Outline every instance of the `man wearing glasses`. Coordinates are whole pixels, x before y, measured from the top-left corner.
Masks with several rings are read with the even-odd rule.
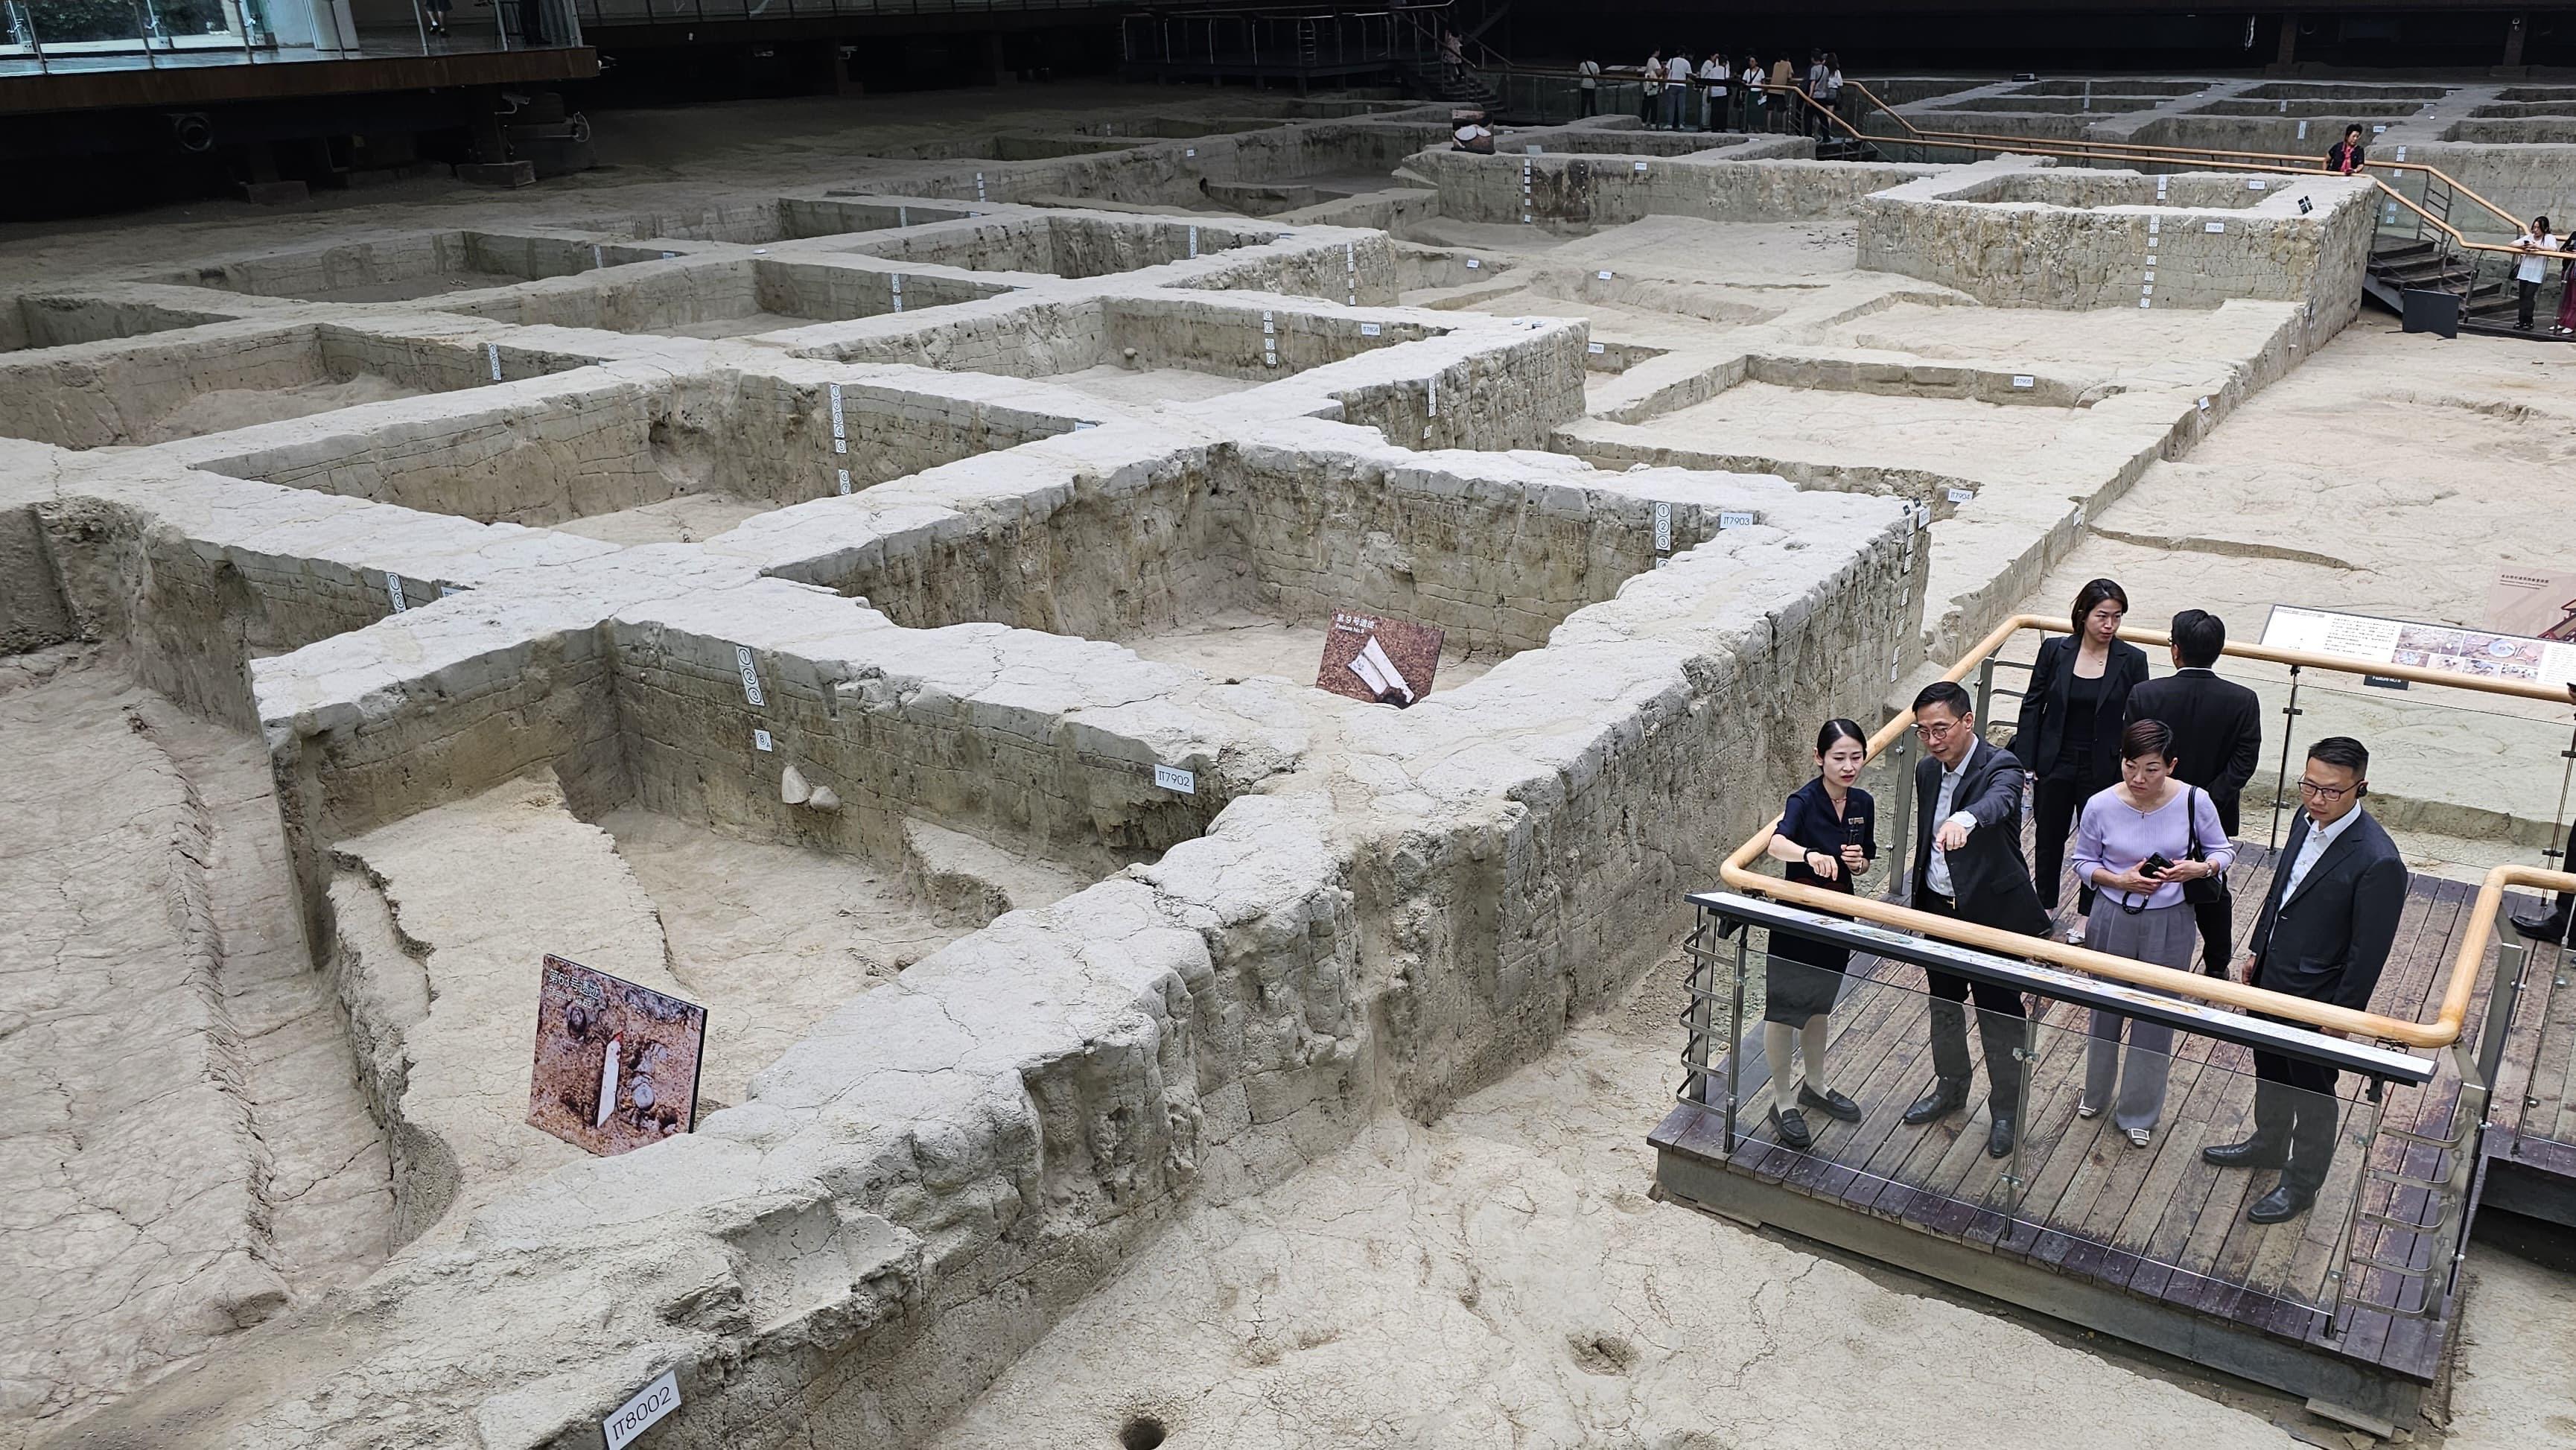
[[[2026,773],[2015,756],[1978,738],[1970,695],[1957,683],[1942,681],[1926,687],[1914,701],[1915,730],[1925,749],[1916,769],[1917,828],[1909,895],[1915,909],[2002,930],[2042,937],[2049,929],[2022,852],[2019,826]],[[1923,1125],[1965,1108],[1971,1072],[1962,1002],[1974,993],[1990,1084],[1988,1154],[1999,1159],[2012,1152],[2022,1076],[2018,1051],[2027,1044],[2026,1010],[2019,991],[1927,969],[1930,988],[1930,1039],[1937,1080],[1904,1114],[1906,1124]]]
[[[2303,805],[2253,931],[2243,981],[2268,990],[2365,1011],[2396,934],[2408,883],[2402,857],[2390,838],[2359,804],[2366,791],[2367,751],[2358,741],[2338,735],[2311,745],[2299,785]],[[2336,1069],[2257,1050],[2253,1135],[2241,1142],[2203,1148],[2203,1158],[2222,1167],[2280,1168],[2277,1186],[2247,1207],[2246,1218],[2257,1224],[2278,1223],[2308,1212],[2324,1182],[2336,1139]]]

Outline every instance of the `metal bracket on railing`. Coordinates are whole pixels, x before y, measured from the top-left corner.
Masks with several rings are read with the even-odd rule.
[[[2293,748],[2294,722],[2302,713],[2297,704],[2301,672],[2300,665],[2292,664],[2290,668],[2290,688],[2288,700],[2283,710],[2284,721],[2280,760],[2273,803],[2270,835],[2266,850],[2277,850],[2279,846],[2281,813],[2286,804],[2287,770]]]

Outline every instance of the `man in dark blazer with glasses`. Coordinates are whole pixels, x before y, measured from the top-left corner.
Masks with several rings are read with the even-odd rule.
[[[2350,737],[2326,737],[2311,745],[2298,787],[2303,800],[2252,934],[2246,981],[2264,989],[2365,1012],[2393,944],[2407,891],[2408,874],[2397,846],[2359,803],[2366,794],[2367,750]],[[2338,1132],[2335,1068],[2257,1049],[2253,1134],[2241,1142],[2203,1148],[2203,1158],[2222,1167],[2280,1168],[2277,1186],[2247,1207],[2246,1218],[2257,1224],[2278,1223],[2309,1211],[2324,1183]]]
[[[1917,834],[1907,897],[1916,910],[2025,935],[2044,936],[2050,924],[2034,889],[2019,837],[2026,772],[2015,755],[1978,738],[1972,697],[1955,682],[1942,681],[1926,687],[1914,701],[1915,730],[1925,750],[1916,767]],[[1971,1075],[1962,1003],[1974,995],[1990,1083],[1988,1155],[2001,1159],[2013,1150],[2029,1024],[2020,991],[1929,969],[1930,1043],[1937,1076],[1931,1088],[1903,1114],[1906,1124],[1923,1125],[1965,1108]]]

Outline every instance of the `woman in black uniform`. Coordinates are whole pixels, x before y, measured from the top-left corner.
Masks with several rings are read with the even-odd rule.
[[[2009,746],[2033,780],[2034,882],[2042,909],[2056,912],[2066,845],[2082,803],[2120,780],[2120,739],[2130,690],[2150,675],[2146,654],[2116,637],[2130,601],[2118,582],[2097,578],[2082,586],[2071,610],[2072,634],[2043,640],[2022,700],[2017,731]],[[2076,910],[2065,933],[2067,941],[2079,942],[2094,893],[2090,884],[2080,883]]]
[[[1850,954],[1846,949],[1774,932],[1766,959],[1765,1049],[1773,1087],[1773,1120],[1780,1144],[1803,1152],[1813,1139],[1802,1110],[1811,1109],[1850,1123],[1860,1121],[1863,1112],[1852,1099],[1826,1086],[1823,1065],[1828,1033],[1827,1014],[1834,1004]],[[1869,794],[1854,784],[1867,758],[1866,738],[1856,722],[1836,717],[1822,726],[1815,746],[1819,776],[1788,797],[1767,853],[1787,864],[1786,876],[1793,882],[1847,893],[1875,856],[1874,804]],[[1793,1078],[1791,1063],[1793,1037],[1804,1057],[1804,1081]]]

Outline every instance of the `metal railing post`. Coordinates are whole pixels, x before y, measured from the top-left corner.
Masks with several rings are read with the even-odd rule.
[[[1736,1149],[1741,1060],[1742,1022],[1749,963],[1750,924],[1739,922],[1726,1045],[1726,1101],[1724,1107],[1724,1145],[1729,1157]]]
[[[2293,663],[2290,668],[2290,691],[2288,700],[2282,712],[2284,719],[2281,753],[2275,791],[2267,850],[2277,850],[2280,839],[2281,813],[2286,803],[2284,794],[2287,789],[2287,770],[2293,746],[2294,722],[2302,714],[2297,704],[2301,669]]]
[[[1995,660],[1990,656],[1980,663],[1974,703],[1974,718],[1982,724],[1990,722]]]

